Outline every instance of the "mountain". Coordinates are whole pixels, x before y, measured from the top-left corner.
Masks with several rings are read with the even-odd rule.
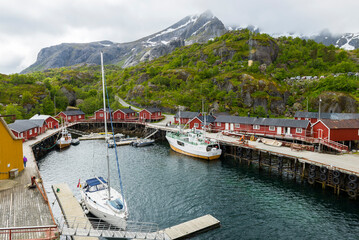
[[[220,36],[227,31],[223,23],[210,12],[207,11],[199,15],[188,16],[171,26],[159,32],[133,42],[123,43],[116,43],[109,41],[104,41],[88,43],[63,43],[59,45],[48,47],[41,50],[38,55],[35,63],[21,72],[24,73],[39,71],[51,68],[56,68],[81,64],[96,65],[100,65],[100,61],[98,55],[99,50],[104,52],[105,64],[117,64],[123,67],[133,66],[143,61],[148,61],[172,52],[175,48],[194,43],[201,43],[206,42],[210,39]]]

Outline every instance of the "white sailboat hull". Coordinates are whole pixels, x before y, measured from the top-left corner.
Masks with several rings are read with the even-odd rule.
[[[177,152],[194,157],[210,160],[218,159],[221,155],[222,151],[219,147],[215,148],[216,147],[210,147],[212,148],[208,149],[209,144],[191,144],[180,138],[174,138],[167,134],[166,137],[170,145],[171,149]]]
[[[116,212],[106,203],[107,199],[107,190],[104,190],[96,192],[90,193],[81,191],[81,195],[84,203],[89,212],[98,218],[108,223],[112,226],[122,229],[126,229],[127,223],[126,221],[128,217],[127,208],[126,203],[124,203],[124,209]],[[122,199],[120,194],[115,190],[111,187],[111,199],[121,198]]]

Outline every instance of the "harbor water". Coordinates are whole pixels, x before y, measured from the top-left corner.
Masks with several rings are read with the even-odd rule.
[[[267,171],[259,171],[258,166],[249,166],[245,163],[241,164],[231,158],[223,158],[217,161],[208,162],[189,157],[173,152],[165,141],[145,148],[136,148],[129,146],[117,147],[125,196],[129,210],[129,220],[134,221],[158,223],[160,230],[210,213],[222,223],[220,228],[198,235],[192,239],[359,239],[359,205],[357,201],[351,200],[344,196],[336,196],[329,190],[325,190],[278,176],[274,174],[270,175]],[[94,176],[107,176],[106,153],[106,147],[103,140],[83,141],[77,146],[72,146],[65,150],[51,152],[45,157],[37,161],[53,208],[55,217],[59,217],[61,213],[51,189],[52,184],[66,182],[79,200],[80,196],[77,186],[78,182]],[[110,149],[112,187],[120,190],[120,185],[113,150]]]

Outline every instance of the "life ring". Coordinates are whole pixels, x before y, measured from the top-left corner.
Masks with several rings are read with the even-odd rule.
[[[327,174],[328,169],[325,167],[323,165],[320,169],[320,172],[325,174],[326,172]]]
[[[332,180],[333,184],[335,185],[339,185],[340,183],[340,178],[334,177]]]
[[[351,182],[355,182],[357,180],[357,176],[355,175],[349,175],[348,178]]]
[[[348,194],[351,198],[355,198],[357,194],[355,190],[351,189],[348,190]]]
[[[323,182],[327,180],[327,175],[323,173],[321,173],[320,176],[320,180],[323,181]]]
[[[314,184],[315,181],[314,178],[310,177],[307,179],[309,184]]]
[[[356,189],[358,185],[357,184],[356,182],[349,182],[348,185],[349,188],[352,189]]]
[[[313,171],[309,171],[308,176],[314,178],[316,176],[316,172]]]
[[[334,170],[333,172],[333,176],[337,178],[340,176],[340,172],[338,170]]]

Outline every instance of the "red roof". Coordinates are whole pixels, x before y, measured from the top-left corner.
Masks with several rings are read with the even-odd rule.
[[[359,119],[353,119],[341,120],[337,120],[321,119],[321,120],[328,128],[333,129],[354,129],[358,128],[359,130]]]

